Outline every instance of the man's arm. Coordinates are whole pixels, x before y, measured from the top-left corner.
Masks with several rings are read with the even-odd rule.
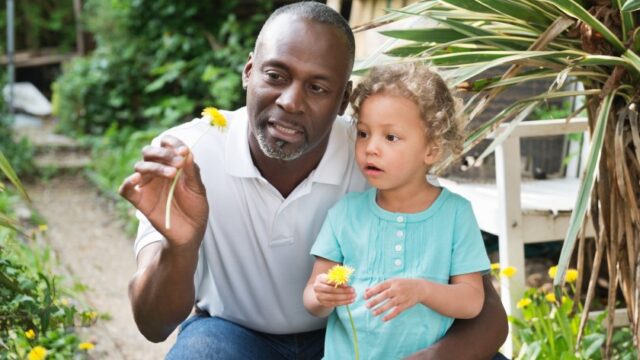
[[[164,242],[157,242],[148,245],[141,250],[138,256],[138,269],[129,283],[129,295],[136,323],[140,331],[149,341],[156,342],[164,341],[172,332],[191,312],[194,302],[195,292],[193,278],[197,261],[197,249],[172,249]]]
[[[485,294],[483,308],[478,316],[469,320],[456,319],[451,327],[443,338],[428,348],[410,356],[407,360],[455,359],[459,360],[474,359],[491,359],[498,351],[500,347],[504,342],[508,333],[507,317],[499,297],[492,285],[490,276],[486,274],[483,278],[484,290]]]
[[[119,193],[135,206],[149,221],[154,228],[165,238],[161,241],[147,245],[138,254],[138,269],[130,282],[129,293],[135,319],[139,329],[146,338],[155,342],[163,341],[181,321],[187,317],[193,306],[195,294],[193,278],[197,264],[199,247],[204,234],[208,217],[208,206],[205,189],[201,181],[198,168],[189,150],[181,141],[174,137],[166,136],[161,141],[160,146],[150,146],[143,148],[143,161],[138,162],[135,167],[136,172],[123,181]],[[171,203],[171,221],[170,228],[165,227],[165,211],[170,185],[180,169],[182,170],[175,187],[173,199]]]

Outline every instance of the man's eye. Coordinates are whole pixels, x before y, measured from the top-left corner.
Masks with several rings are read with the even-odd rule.
[[[267,72],[266,75],[267,76],[269,80],[278,81],[282,80],[283,78],[279,73],[273,72]]]
[[[394,142],[399,140],[399,139],[396,135],[390,134],[388,135],[386,135],[386,137],[387,141]]]
[[[311,85],[311,89],[314,93],[323,94],[327,93],[328,91],[324,88],[318,85]]]

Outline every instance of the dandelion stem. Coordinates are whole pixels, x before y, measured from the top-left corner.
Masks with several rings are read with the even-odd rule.
[[[346,307],[352,329],[354,346],[355,354],[355,360],[359,360],[359,354],[358,341],[356,329],[350,309],[348,304],[347,303]]]
[[[170,215],[171,205],[175,188],[180,176],[182,173],[182,169],[179,169],[176,174],[170,187],[167,199],[166,207],[165,212],[165,228],[170,230],[171,226]]]

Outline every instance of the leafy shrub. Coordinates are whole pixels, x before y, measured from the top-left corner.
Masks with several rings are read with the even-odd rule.
[[[74,292],[63,286],[64,279],[52,271],[53,255],[49,248],[39,246],[35,241],[46,229],[46,225],[40,225],[38,229],[30,229],[17,225],[15,229],[0,226],[0,359],[35,359],[47,357],[54,359],[85,358],[89,349],[94,345],[90,343],[82,343],[75,330],[80,326],[88,326],[95,322],[97,315],[94,311],[82,310],[73,299]],[[12,217],[17,197],[5,189],[0,194],[0,215],[7,220]]]
[[[142,129],[150,125],[168,127],[195,115],[205,106],[212,105],[222,108],[233,108],[242,105],[242,94],[240,72],[245,61],[254,44],[257,31],[271,5],[263,0],[252,6],[256,15],[239,18],[235,13],[241,9],[239,1],[216,1],[204,0],[185,2],[166,0],[116,0],[112,1],[88,0],[85,5],[87,26],[94,34],[97,44],[97,50],[87,58],[72,60],[54,86],[54,109],[60,120],[60,130],[72,134],[101,134],[115,122],[120,128],[131,127]]]

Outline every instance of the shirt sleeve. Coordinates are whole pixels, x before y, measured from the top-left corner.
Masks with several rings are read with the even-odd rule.
[[[486,251],[479,227],[470,204],[467,200],[462,199],[461,205],[458,207],[455,219],[455,226],[452,253],[452,259],[450,271],[451,276],[459,275],[476,272],[486,273],[490,268],[490,263]]]
[[[148,220],[140,211],[136,211],[136,216],[139,220],[139,224],[136,239],[134,243],[134,252],[137,258],[140,251],[146,246],[150,244],[155,242],[162,241],[164,238],[151,224]]]
[[[338,263],[342,263],[344,259],[341,247],[334,228],[335,212],[333,208],[329,212],[323,224],[315,242],[310,251],[311,255],[324,258]]]

